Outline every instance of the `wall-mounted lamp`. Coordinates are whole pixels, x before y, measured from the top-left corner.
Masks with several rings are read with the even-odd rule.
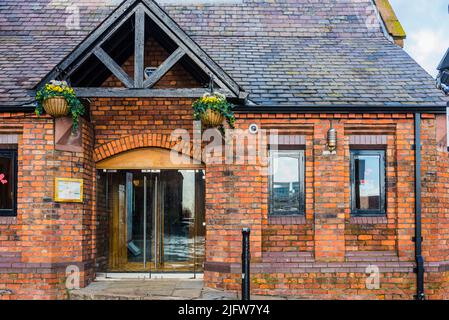
[[[148,79],[157,69],[157,67],[146,67],[144,70],[144,75],[145,79]]]
[[[336,130],[332,127],[332,123],[331,121],[331,126],[327,134],[327,147],[330,152],[332,152],[336,150],[337,146],[337,134]]]

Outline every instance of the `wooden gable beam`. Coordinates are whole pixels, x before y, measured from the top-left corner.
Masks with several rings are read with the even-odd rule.
[[[52,79],[63,76],[67,78],[83,65],[91,56],[96,56],[128,89],[116,88],[112,89],[102,88],[77,88],[81,97],[171,97],[197,97],[203,94],[204,89],[146,89],[153,86],[181,59],[186,55],[201,69],[206,73],[214,76],[215,82],[228,97],[242,97],[245,93],[191,38],[152,0],[126,0],[71,53],[38,84],[37,88]],[[178,49],[169,56],[147,80],[144,80],[145,20],[146,14],[169,37],[178,45]],[[127,21],[134,16],[135,21],[134,66],[134,80],[127,74],[101,46]]]
[[[204,88],[190,88],[168,89],[141,89],[137,88],[133,89],[121,88],[74,88],[76,95],[80,98],[103,98],[107,97],[112,98],[196,98],[200,97],[204,94],[205,90]],[[230,90],[218,90],[227,97],[236,97]]]
[[[104,42],[108,39],[135,13],[135,9],[133,9],[124,16],[124,18],[114,25],[105,35],[98,39],[97,40],[96,46],[91,47],[76,63],[67,70],[66,77],[67,78],[71,76],[94,52],[96,48],[104,44]]]
[[[190,58],[207,74],[216,74],[212,70],[205,65],[198,57],[191,53],[189,49],[169,28],[159,21],[157,17],[147,8],[144,9],[146,13],[178,46],[183,49]],[[228,88],[219,78],[215,78],[215,82],[223,89],[227,89]]]
[[[97,47],[94,53],[97,57],[114,75],[128,88],[132,88],[134,87],[134,83],[122,68],[100,47]]]
[[[145,11],[159,27],[177,43],[177,45],[185,50],[187,55],[201,68],[208,74],[211,73],[215,75],[215,81],[222,89],[229,88],[237,97],[242,90],[237,83],[216,64],[178,25],[159,5],[152,0],[140,0],[146,4]]]
[[[185,55],[185,51],[181,48],[179,48],[173,52],[158,68],[158,69],[153,72],[150,77],[146,80],[145,81],[143,85],[146,88],[153,87],[171,68]]]
[[[38,84],[37,87],[54,79],[60,74],[60,70],[65,70],[69,67],[81,57],[82,62],[78,61],[75,65],[78,67],[93,53],[94,49],[89,49],[100,39],[107,39],[109,35],[119,28],[127,18],[119,20],[126,12],[133,8],[138,1],[139,0],[128,0],[124,2],[102,23],[73,51]],[[111,28],[113,28],[108,34],[108,36],[101,36]],[[127,17],[134,14],[134,10],[128,13]],[[69,72],[73,72],[75,68],[72,68]],[[116,21],[120,21],[118,25]],[[85,54],[87,50],[89,54]]]
[[[124,52],[130,48],[122,45],[119,49],[118,48],[119,44],[126,38],[130,36],[131,32],[130,31],[122,34],[119,38],[116,43],[115,43],[111,46],[110,50],[115,50],[117,49],[119,50],[117,52],[117,57],[121,57]],[[93,78],[92,75],[87,72],[85,72],[76,79],[78,83],[81,83],[88,78],[89,79],[89,83],[95,83],[97,77],[101,76],[103,72],[97,73]],[[69,72],[70,76],[73,72]],[[88,87],[91,84],[87,84]]]
[[[145,13],[142,6],[140,4],[137,8],[135,15],[135,43],[134,66],[134,84],[136,88],[142,88],[144,80],[144,64],[145,30]]]

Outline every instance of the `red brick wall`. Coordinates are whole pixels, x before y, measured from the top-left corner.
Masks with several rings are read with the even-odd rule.
[[[252,285],[254,293],[296,295],[319,298],[365,298],[388,299],[394,298],[411,299],[415,293],[416,276],[413,272],[414,260],[414,184],[413,115],[360,115],[350,114],[328,115],[296,114],[277,115],[265,114],[238,114],[237,127],[245,129],[252,123],[257,123],[260,128],[276,128],[286,133],[306,135],[307,160],[306,215],[304,220],[299,219],[281,222],[268,218],[268,181],[263,175],[257,174],[262,169],[251,165],[232,166],[220,171],[247,172],[240,177],[234,173],[233,178],[218,176],[224,181],[214,189],[207,189],[209,201],[208,219],[214,220],[217,216],[217,225],[213,225],[214,233],[221,235],[211,246],[207,253],[207,261],[217,261],[206,269],[205,281],[208,286],[236,290],[240,289],[240,229],[244,226],[251,226],[255,233],[252,239],[253,257]],[[447,242],[447,199],[445,189],[449,182],[447,173],[448,159],[446,151],[437,153],[435,120],[433,115],[423,115],[423,199],[424,250],[426,262],[426,290],[429,298],[448,297],[447,286],[442,282],[446,277],[448,247]],[[383,218],[352,218],[350,212],[350,137],[354,135],[385,136],[387,171],[387,216]],[[339,144],[335,155],[325,154],[326,133],[329,128],[329,120],[333,120],[333,127],[337,129]],[[380,290],[367,290],[365,282],[368,276],[365,272],[368,265],[379,265],[380,273]],[[251,186],[258,181],[262,181],[262,195],[258,194]],[[262,228],[262,256],[257,252],[260,246],[259,230]],[[219,262],[226,262],[230,268],[228,272],[217,271],[225,266]],[[247,204],[243,201],[245,196],[253,198]],[[261,205],[251,206],[260,201]]]
[[[20,137],[18,147],[18,211],[16,219],[0,217],[0,293],[0,299],[64,298],[65,294],[64,285],[65,269],[67,265],[77,265],[81,271],[81,282],[87,282],[92,276],[92,268],[89,264],[93,258],[93,245],[90,231],[93,214],[93,178],[92,147],[91,132],[88,125],[83,125],[84,144],[85,152],[72,154],[73,153],[56,151],[54,147],[54,121],[48,117],[37,118],[27,114],[1,114],[0,132],[17,133]],[[58,204],[53,202],[54,177],[68,177],[85,178],[84,204]]]
[[[253,276],[253,292],[267,294],[293,294],[311,297],[344,298],[411,298],[415,289],[415,276],[412,272],[414,245],[411,239],[414,233],[413,180],[413,115],[382,115],[377,119],[359,115],[251,115],[239,114],[237,127],[244,129],[254,122],[262,128],[279,128],[286,135],[293,125],[294,133],[306,136],[306,215],[304,220],[276,221],[268,218],[268,181],[265,174],[266,166],[242,164],[208,166],[206,204],[207,238],[206,251],[207,261],[229,265],[231,273],[205,271],[205,281],[208,286],[237,290],[240,285],[239,268],[242,226],[250,226],[252,230]],[[21,133],[19,148],[19,214],[16,221],[1,218],[0,262],[12,265],[0,272],[1,290],[11,290],[13,294],[1,295],[3,299],[34,297],[63,297],[64,264],[106,263],[104,243],[107,239],[102,231],[108,221],[96,213],[94,176],[92,158],[99,160],[121,151],[144,146],[171,146],[167,138],[172,129],[180,125],[191,131],[190,102],[173,99],[172,113],[166,112],[163,124],[156,124],[155,114],[162,116],[162,109],[147,108],[158,105],[150,100],[119,100],[99,99],[92,104],[92,126],[96,132],[96,144],[92,139],[92,129],[84,125],[84,153],[55,152],[53,144],[53,121],[48,118],[36,118],[23,115],[4,115],[0,130]],[[423,217],[424,252],[427,265],[427,291],[430,298],[448,298],[447,280],[448,238],[447,198],[445,190],[449,184],[447,153],[436,150],[435,142],[435,120],[427,115],[423,121]],[[350,217],[349,198],[349,136],[366,134],[387,136],[387,172],[388,194],[386,219],[354,219]],[[54,176],[84,177],[86,187],[85,204],[56,204],[51,201]],[[379,264],[381,268],[381,290],[367,290],[365,268],[370,264]],[[330,118],[338,133],[339,143],[336,155],[325,155],[325,138]],[[99,106],[111,107],[111,103],[125,111],[135,104],[140,115],[137,119],[126,117],[113,111],[97,114]],[[48,266],[46,280],[36,274],[36,263]],[[128,119],[127,130],[123,130],[123,119]],[[92,275],[88,266],[86,280]],[[143,117],[148,117],[145,123],[141,122]]]
[[[245,129],[253,122],[266,129],[276,128],[283,134],[301,134],[306,136],[306,215],[304,221],[287,221],[283,223],[276,222],[273,218],[268,219],[268,180],[263,176],[263,193],[261,201],[265,205],[262,210],[264,251],[314,251],[314,237],[318,233],[324,237],[321,241],[329,241],[329,247],[332,252],[336,252],[334,238],[338,233],[343,239],[342,244],[346,251],[387,251],[396,250],[397,207],[398,197],[397,175],[413,179],[413,172],[409,171],[410,165],[413,169],[413,150],[409,149],[414,137],[410,135],[398,136],[397,130],[405,130],[413,133],[413,122],[410,117],[404,119],[399,115],[392,118],[382,114],[382,119],[367,119],[365,115],[336,115],[332,116],[318,115],[260,115],[260,119],[253,119],[254,115],[245,116],[237,122],[239,127]],[[353,219],[350,214],[350,148],[349,137],[355,135],[369,135],[386,136],[387,145],[378,145],[379,149],[387,148],[387,191],[388,213],[386,218],[368,219]],[[323,155],[330,119],[337,130],[339,137],[339,146],[335,155]],[[321,212],[327,225],[324,229],[313,231],[316,212]],[[328,231],[328,221],[334,219],[337,225],[345,223],[332,231]],[[397,150],[408,153],[408,163],[398,157]],[[251,193],[251,190],[242,190],[242,193]],[[326,257],[330,256],[325,252]]]
[[[155,133],[170,135],[173,130],[177,128],[182,128],[192,132],[193,119],[192,108],[192,100],[184,98],[159,98],[155,99],[147,98],[143,99],[131,98],[122,99],[100,98],[94,100],[91,105],[91,120],[94,127],[96,136],[95,145],[98,146],[124,137],[138,134]]]

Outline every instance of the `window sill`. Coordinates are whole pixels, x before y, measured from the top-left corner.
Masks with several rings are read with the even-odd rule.
[[[0,216],[0,225],[10,225],[17,224],[17,217],[11,216],[13,217],[4,216]]]
[[[365,217],[359,216],[357,217],[351,217],[350,219],[350,223],[353,224],[387,224],[388,222],[388,220],[386,216],[369,216]]]
[[[268,219],[268,224],[275,225],[302,225],[306,224],[306,220],[305,216],[301,215],[303,216],[269,216]]]

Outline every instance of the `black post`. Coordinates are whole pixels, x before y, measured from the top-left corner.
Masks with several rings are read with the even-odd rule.
[[[249,242],[250,234],[250,229],[245,227],[242,231],[242,288],[242,300],[250,300],[250,240]]]
[[[415,297],[416,300],[425,300],[424,285],[424,259],[422,255],[422,230],[421,193],[421,125],[421,114],[416,112],[415,117],[415,239],[414,237],[415,245],[415,257],[416,263],[417,285],[417,293]]]

